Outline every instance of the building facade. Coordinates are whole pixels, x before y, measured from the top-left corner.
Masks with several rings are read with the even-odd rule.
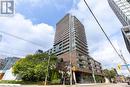
[[[5,63],[4,59],[0,59],[0,69],[1,71],[4,67]]]
[[[12,67],[16,62],[17,61],[20,59],[16,57],[8,57],[4,59],[2,59],[0,60],[2,65],[0,72],[0,80],[4,78],[2,77],[6,77],[4,76],[6,72],[12,68]],[[8,75],[7,77],[9,77]]]
[[[83,79],[84,77],[92,75],[92,74],[94,70],[95,75],[102,75],[102,70],[101,63],[98,62],[91,57],[89,55],[87,43],[85,31],[84,25],[74,16],[70,15],[72,14],[66,14],[56,25],[56,31],[55,35],[54,44],[53,48],[45,52],[48,53],[55,53],[59,59],[64,59],[62,60],[69,63],[65,63],[69,66],[71,62],[73,68],[75,69],[72,68],[73,71],[75,71],[76,78],[78,83],[79,82],[83,81]]]
[[[130,24],[129,26],[125,26],[122,28],[122,32],[126,45],[127,48],[130,54]]]
[[[126,0],[108,0],[110,6],[118,18],[124,27],[125,26],[126,26],[130,25],[130,5],[128,1]]]
[[[86,37],[84,27],[81,23],[76,17],[69,14],[68,14],[56,24],[56,31],[54,43],[54,47],[56,54],[59,58],[63,58],[64,61],[69,61],[70,56],[73,58],[71,58],[74,64],[75,63],[77,62],[75,60],[76,56],[81,56],[83,55],[88,56],[88,52],[87,45]]]
[[[8,57],[4,59],[5,64],[3,70],[9,70],[16,62],[17,61],[20,59],[16,57]]]
[[[108,2],[110,6],[120,21],[122,23],[123,27],[121,30],[124,38],[124,40],[126,44],[126,46],[130,54],[130,40],[129,36],[130,38],[129,32],[130,34],[130,31],[128,31],[130,28],[130,0],[108,0]]]

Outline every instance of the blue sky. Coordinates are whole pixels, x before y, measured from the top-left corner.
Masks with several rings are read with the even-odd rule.
[[[25,1],[26,0],[18,2],[18,5],[16,2],[16,12],[21,14],[25,16],[26,18],[31,20],[34,23],[32,24],[36,24],[43,23],[43,22],[53,26],[55,26],[56,23],[71,9],[73,5],[73,0],[47,0],[46,2],[42,0],[39,0],[39,2],[32,2],[27,0]],[[30,4],[31,3],[33,4]]]
[[[68,12],[76,16],[83,24],[85,28],[87,38],[88,48],[91,56],[98,61],[102,63],[103,67],[107,67],[108,68],[113,67],[117,67],[117,64],[123,64],[123,63],[116,53],[114,51],[104,35],[95,21],[87,8],[84,3],[83,0],[15,0],[16,4],[16,9],[15,7],[16,12],[14,16],[15,17],[0,17],[0,30],[6,32],[10,33],[14,35],[15,35],[42,45],[42,47],[37,46],[29,43],[6,35],[2,33],[0,33],[2,36],[2,40],[0,43],[0,55],[3,56],[25,56],[25,55],[34,53],[37,49],[41,49],[45,51],[52,47],[53,45],[55,33],[55,26],[58,21]],[[121,30],[122,26],[118,19],[114,13],[111,9],[107,1],[108,0],[87,0],[88,3],[92,9],[101,24],[108,35],[111,39],[114,46],[119,50],[117,51],[122,50],[122,52],[128,63],[130,63],[129,54],[126,48],[122,35]],[[125,68],[122,72],[126,75],[128,73],[126,69]],[[2,52],[2,51],[6,51],[7,52]]]

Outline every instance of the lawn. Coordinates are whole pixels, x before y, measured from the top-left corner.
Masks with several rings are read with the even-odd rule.
[[[43,82],[34,82],[26,81],[22,81],[10,80],[0,80],[0,84],[21,84],[32,85],[36,84],[39,85],[43,85],[45,83]]]

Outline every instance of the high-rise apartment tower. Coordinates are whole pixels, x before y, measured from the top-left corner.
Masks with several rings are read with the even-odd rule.
[[[75,62],[76,62],[76,56],[81,56],[83,55],[88,56],[88,50],[85,32],[84,26],[83,25],[76,17],[69,14],[68,14],[56,24],[56,31],[54,43],[55,53],[56,51],[57,56],[62,58],[66,61],[67,60],[69,60],[70,52],[72,53],[72,61]]]
[[[85,31],[84,25],[74,16],[70,15],[72,14],[66,14],[56,25],[56,31],[55,35],[54,44],[53,48],[47,51],[47,53],[55,53],[59,59],[63,59],[63,61],[67,62],[68,67],[70,66],[69,64],[71,61],[72,67],[76,68],[74,69],[77,81],[77,82],[81,82],[83,78],[84,77],[88,76],[92,76],[93,70],[95,73],[95,75],[102,75],[102,70],[101,63],[98,62],[91,57],[89,55],[87,43]],[[88,77],[88,79],[90,78],[92,77]]]
[[[130,0],[108,0],[110,6],[120,21],[122,23],[123,27],[121,30],[126,44],[126,46],[129,52],[130,52]]]

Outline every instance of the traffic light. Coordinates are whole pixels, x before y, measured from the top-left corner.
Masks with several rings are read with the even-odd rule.
[[[117,69],[120,70],[121,70],[121,64],[118,64]]]

